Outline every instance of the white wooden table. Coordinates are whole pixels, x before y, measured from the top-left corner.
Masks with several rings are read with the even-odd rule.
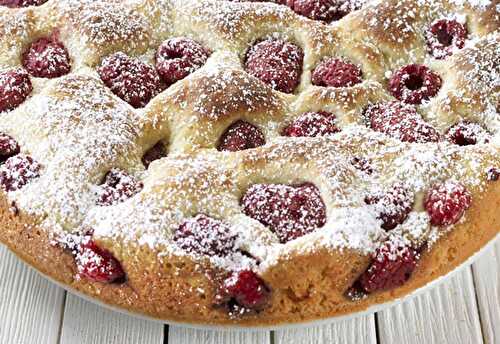
[[[0,344],[73,344],[77,343],[120,344],[136,343],[147,344],[159,343],[182,344],[216,343],[233,344],[299,344],[312,343],[316,344],[421,343],[429,344],[460,343],[500,343],[500,241],[494,247],[486,252],[475,264],[429,292],[387,310],[368,316],[324,326],[298,330],[265,331],[257,332],[224,332],[184,329],[141,320],[107,310],[83,300],[55,286],[19,261],[0,244]]]

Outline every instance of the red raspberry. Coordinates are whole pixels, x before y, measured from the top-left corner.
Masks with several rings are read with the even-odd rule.
[[[182,37],[180,38],[172,38],[162,43],[158,49],[156,55],[156,69],[163,80],[168,86],[179,80],[183,79],[201,67],[205,64],[210,54],[210,52],[201,45],[192,39]]]
[[[490,135],[481,125],[464,120],[451,127],[448,131],[446,136],[449,141],[460,146],[474,145],[478,143],[484,144],[489,143]]]
[[[5,191],[9,192],[18,190],[24,187],[30,181],[40,176],[39,172],[41,167],[31,156],[17,155],[7,159],[5,163],[0,168],[0,184]]]
[[[75,258],[79,275],[92,281],[104,283],[112,283],[114,282],[119,283],[125,281],[125,273],[120,263],[113,256],[109,251],[101,248],[92,240],[88,240],[87,242],[82,244],[79,248]]]
[[[413,106],[404,104],[397,102],[391,102],[387,103],[382,103],[369,106],[365,112],[365,115],[370,124],[370,127],[374,130],[384,133],[389,136],[400,140],[404,142],[415,142],[419,143],[432,142],[436,142],[441,139],[440,134],[432,126],[428,124],[422,119]]]
[[[424,206],[430,217],[431,224],[435,226],[446,226],[454,224],[458,222],[464,214],[465,211],[470,207],[472,200],[471,194],[469,192],[463,185],[453,181],[447,181],[447,182],[433,186],[428,192],[424,201]]]
[[[118,52],[104,59],[98,71],[101,79],[108,88],[116,95],[131,105],[135,108],[140,108],[145,106],[149,101],[163,90],[160,79],[154,67],[136,58],[132,58],[121,52]]]
[[[31,93],[33,89],[29,76],[25,71],[20,69],[16,70],[12,70],[0,73],[0,112],[12,110],[24,102]]]
[[[167,156],[167,150],[164,143],[160,141],[157,144],[152,147],[143,155],[142,160],[143,165],[147,168],[148,168],[150,164],[154,161],[162,158]]]
[[[364,199],[367,204],[373,204],[376,210],[379,214],[378,218],[383,221],[382,228],[388,231],[393,229],[398,225],[403,223],[407,218],[413,207],[414,201],[414,194],[403,186],[398,184],[389,189],[391,190],[384,194],[372,195]]]
[[[417,265],[419,254],[416,250],[408,247],[399,247],[389,244],[378,249],[370,266],[359,278],[359,284],[364,292],[369,293],[377,291],[391,289],[403,285],[411,276]]]
[[[38,6],[43,4],[49,0],[0,0],[0,5],[1,5],[13,8],[23,7],[34,6]]]
[[[360,8],[360,0],[286,0],[286,4],[297,13],[314,20],[319,20],[327,22],[335,21],[340,19],[352,11]]]
[[[9,136],[0,132],[0,164],[4,163],[6,160],[16,155],[20,152],[20,148],[16,140]]]
[[[411,104],[420,104],[425,100],[427,100],[436,95],[441,87],[442,81],[438,75],[424,65],[413,64],[405,66],[396,72],[389,81],[389,90],[392,95],[399,100]]]
[[[279,184],[256,184],[250,187],[241,200],[242,207],[245,214],[257,220],[275,232],[281,243],[285,243],[309,233],[322,226],[326,223],[326,209],[318,189],[312,184],[308,183],[296,186],[291,186]]]
[[[336,116],[330,113],[322,111],[319,112],[308,112],[301,115],[291,124],[283,130],[283,135],[291,137],[313,137],[329,135],[340,131],[335,122]]]
[[[219,142],[217,149],[220,151],[232,151],[232,152],[255,148],[265,144],[265,139],[263,134],[259,128],[245,121],[238,120],[229,127],[222,136]]]
[[[500,169],[493,167],[491,167],[487,172],[487,180],[490,181],[498,181],[500,178]]]
[[[370,162],[367,159],[358,157],[355,157],[351,160],[351,164],[357,169],[366,173],[370,175],[374,172]]]
[[[467,30],[464,25],[455,20],[442,19],[435,22],[426,33],[427,47],[429,52],[437,59],[442,59],[452,54],[454,49],[460,49],[464,47],[467,36]]]
[[[278,39],[269,38],[255,44],[246,54],[245,68],[247,72],[256,77],[276,90],[286,93],[292,93],[299,84],[302,71],[302,67],[304,55],[301,48],[291,43]]]
[[[108,206],[123,202],[141,191],[143,187],[143,183],[138,181],[133,177],[122,171],[113,168],[105,177],[105,180],[98,194],[97,204],[103,206]]]
[[[350,87],[362,82],[362,73],[360,68],[353,64],[337,58],[328,58],[320,63],[315,69],[312,74],[312,84],[317,86],[332,87]]]
[[[24,67],[32,76],[42,78],[56,78],[68,74],[71,69],[70,57],[64,45],[54,37],[44,37],[46,38],[41,38],[32,43],[29,49],[25,51],[22,57],[22,62]]]
[[[174,235],[174,240],[179,247],[186,251],[209,256],[218,256],[223,257],[228,255],[235,250],[235,235],[231,234],[230,227],[218,220],[209,217],[203,214],[200,214],[195,217],[184,222],[176,231]]]
[[[232,275],[224,281],[223,292],[223,298],[229,299],[228,303],[234,302],[237,305],[246,309],[258,311],[263,309],[267,304],[270,297],[270,289],[260,277],[254,272],[250,270],[243,270],[241,271],[232,273]]]

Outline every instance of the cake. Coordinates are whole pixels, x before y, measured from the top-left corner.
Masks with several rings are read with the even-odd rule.
[[[38,271],[73,290],[120,309],[166,321],[198,324],[256,326],[298,323],[355,313],[409,294],[454,269],[495,238],[500,230],[500,44],[498,0],[288,0],[260,1],[173,0],[0,0],[0,241]]]

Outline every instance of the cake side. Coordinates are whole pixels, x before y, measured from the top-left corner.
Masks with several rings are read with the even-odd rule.
[[[357,277],[359,271],[363,271],[369,263],[369,257],[352,252],[324,250],[305,255],[292,256],[268,270],[263,276],[273,291],[272,307],[255,316],[248,316],[238,319],[228,317],[227,313],[215,307],[211,301],[217,287],[207,275],[208,267],[185,257],[164,257],[162,262],[156,260],[156,253],[140,250],[138,255],[124,267],[135,285],[117,285],[94,282],[75,278],[77,270],[72,254],[53,244],[45,229],[40,228],[36,219],[17,211],[3,199],[1,209],[1,221],[3,230],[0,234],[1,241],[23,260],[45,275],[73,289],[107,304],[125,309],[132,312],[167,321],[176,321],[197,324],[212,324],[260,326],[310,321],[332,317],[364,310],[370,306],[401,298],[454,269],[478,251],[499,233],[500,219],[497,209],[500,204],[500,185],[496,183],[480,196],[469,210],[466,221],[444,236],[428,251],[424,252],[417,268],[411,278],[402,286],[389,291],[373,294],[367,299],[354,302],[345,299],[343,295],[346,289]],[[128,252],[135,252],[136,248],[130,248]]]

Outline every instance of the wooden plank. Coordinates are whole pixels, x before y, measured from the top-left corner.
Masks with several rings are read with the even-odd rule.
[[[496,245],[487,251],[473,266],[473,274],[474,278],[483,333],[486,343],[491,344],[500,343],[500,240],[497,240]]]
[[[170,326],[169,329],[168,344],[249,344],[269,344],[271,343],[269,331],[221,331],[197,330],[174,326]]]
[[[285,330],[276,331],[274,334],[274,343],[279,344],[341,344],[345,343],[368,344],[376,344],[377,342],[374,316],[370,315],[349,320],[339,321],[332,324],[301,329]]]
[[[162,324],[137,318],[112,311],[84,300],[69,293],[68,292],[62,327],[60,344],[84,344],[89,343],[124,344],[140,343],[157,344],[163,344],[163,338],[164,328]]]
[[[427,344],[464,343],[479,344],[483,341],[471,270],[467,268],[449,280],[432,289],[426,293],[389,309],[378,313],[378,328],[380,343],[403,343],[411,344],[418,343]]]
[[[59,336],[65,294],[64,290],[54,285],[24,264],[4,247],[0,244],[0,343],[7,343],[24,344],[39,343],[56,344]]]

